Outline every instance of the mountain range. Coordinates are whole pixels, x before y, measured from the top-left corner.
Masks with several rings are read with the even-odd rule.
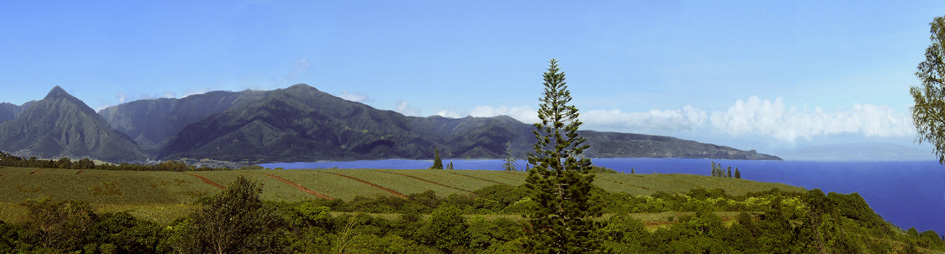
[[[7,103],[0,104],[0,150],[22,156],[83,158],[87,157],[113,162],[133,162],[147,160],[206,159],[247,163],[335,160],[358,160],[398,158],[411,159],[431,159],[436,147],[444,158],[501,158],[505,156],[508,142],[515,157],[524,158],[532,148],[535,127],[506,116],[451,118],[437,116],[413,117],[338,98],[303,83],[283,89],[239,92],[217,91],[177,99],[167,98],[135,101],[106,108],[96,112],[57,86],[42,100],[29,102],[19,106]],[[775,156],[670,137],[584,130],[579,132],[591,147],[584,156],[595,157],[717,158],[725,159],[781,160]]]

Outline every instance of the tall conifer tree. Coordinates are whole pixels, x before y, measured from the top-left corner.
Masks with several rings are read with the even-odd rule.
[[[585,144],[585,139],[577,134],[579,126],[583,123],[578,119],[578,108],[569,104],[572,99],[565,81],[565,73],[560,71],[557,60],[551,58],[548,70],[543,75],[544,92],[538,112],[541,122],[535,124],[537,130],[533,131],[538,141],[534,145],[534,153],[529,153],[528,162],[533,165],[526,180],[526,184],[533,192],[534,200],[538,202],[538,208],[528,215],[531,233],[525,244],[530,253],[586,253],[599,251],[601,247],[599,240],[593,234],[596,228],[592,218],[602,215],[601,206],[590,200],[594,176],[590,171],[591,161],[582,154],[590,146]]]
[[[437,148],[435,148],[434,161],[434,163],[432,167],[431,165],[431,169],[443,169],[443,164]]]
[[[507,145],[507,157],[504,164],[503,163],[503,168],[507,171],[516,171],[515,159],[513,158],[511,146],[511,142],[509,140],[506,145]]]

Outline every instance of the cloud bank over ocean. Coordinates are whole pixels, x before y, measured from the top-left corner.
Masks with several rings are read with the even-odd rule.
[[[806,108],[788,107],[782,98],[770,100],[752,96],[746,100],[737,100],[725,110],[707,111],[688,105],[675,109],[655,109],[644,112],[625,112],[619,109],[604,110],[590,109],[582,112],[580,118],[588,129],[598,128],[632,132],[655,133],[686,131],[698,134],[725,134],[732,137],[747,136],[760,136],[783,142],[790,143],[824,136],[853,134],[865,137],[910,137],[915,135],[915,130],[909,113],[895,111],[885,105],[855,104],[849,109],[830,111],[815,106],[812,110]],[[538,121],[535,110],[528,106],[478,106],[465,114],[453,111],[440,111],[435,114],[447,117],[457,117],[467,115],[477,117],[488,117],[502,115],[507,115],[524,122],[531,123]]]

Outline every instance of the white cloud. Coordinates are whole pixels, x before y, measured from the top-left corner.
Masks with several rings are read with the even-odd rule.
[[[794,107],[786,107],[781,97],[771,101],[752,96],[746,101],[738,100],[726,110],[709,112],[687,105],[681,108],[664,110],[656,109],[644,112],[624,112],[620,109],[602,110],[590,110],[581,112],[580,118],[587,128],[594,129],[598,128],[628,132],[641,132],[655,134],[670,134],[675,131],[688,131],[696,135],[721,134],[736,137],[741,135],[758,136],[793,143],[799,139],[810,139],[823,136],[847,134],[860,135],[866,137],[903,137],[915,135],[915,131],[910,114],[897,112],[888,107],[869,104],[854,104],[851,109],[828,112],[819,107],[809,110],[799,110]],[[538,122],[537,112],[528,106],[510,107],[476,106],[469,115],[483,117],[508,115],[520,121],[528,123]],[[437,115],[448,116],[462,115],[452,111],[440,111]]]
[[[192,95],[197,95],[206,93],[210,91],[208,88],[204,88],[200,90],[193,90],[187,91],[182,95],[179,97],[176,98],[185,98]]]
[[[707,118],[706,112],[702,110],[694,108],[689,104],[680,109],[664,110],[654,109],[647,112],[623,112],[619,109],[607,110],[590,110],[579,117],[583,122],[590,126],[631,129],[636,130],[692,130],[703,125]]]
[[[906,114],[894,112],[886,106],[879,106],[868,104],[854,104],[852,108],[844,111],[826,112],[818,106],[812,111],[799,111],[794,107],[786,108],[781,98],[771,101],[752,96],[747,101],[737,100],[734,106],[723,112],[712,112],[710,119],[711,125],[717,130],[736,136],[746,134],[768,136],[784,141],[793,142],[800,138],[809,139],[816,136],[853,133],[869,137],[901,137],[915,134],[911,117]]]
[[[437,112],[433,115],[436,115],[449,118],[459,118],[463,117],[463,115],[459,113],[454,111],[445,110],[441,110]]]
[[[337,96],[341,98],[350,101],[363,103],[367,101],[368,100],[368,96],[362,93],[352,93],[347,91],[343,91],[342,93]]]
[[[537,110],[534,110],[527,106],[512,107],[504,106],[497,107],[487,106],[477,106],[471,111],[469,115],[475,117],[490,117],[502,115],[506,115],[523,122],[528,123],[536,123],[540,121],[537,115]]]
[[[419,115],[420,111],[420,109],[411,107],[409,106],[409,102],[406,100],[401,99],[397,99],[395,102],[395,111],[405,115],[414,116]]]
[[[116,95],[117,100],[118,98],[119,104],[124,104],[126,101],[127,97],[124,93],[120,92],[119,91]]]
[[[307,58],[299,58],[294,63],[293,69],[286,74],[283,78],[282,83],[289,83],[294,82],[297,78],[310,69],[312,65]]]

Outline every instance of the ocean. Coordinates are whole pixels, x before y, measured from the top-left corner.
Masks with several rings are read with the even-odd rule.
[[[877,214],[903,229],[914,227],[920,232],[931,229],[941,234],[945,233],[945,167],[935,161],[765,161],[686,159],[623,158],[591,159],[595,165],[611,168],[621,172],[630,173],[632,167],[637,174],[649,174],[653,173],[668,174],[677,173],[688,174],[711,175],[711,161],[721,164],[723,168],[732,167],[733,173],[737,166],[743,179],[767,182],[776,182],[812,189],[818,188],[826,192],[849,193],[856,192],[860,194]],[[331,162],[306,162],[261,164],[262,167],[293,169],[346,168],[424,169],[433,164],[431,160],[407,160],[393,159],[388,160]],[[469,169],[502,170],[503,160],[462,160],[452,159],[455,169]],[[517,161],[517,166],[524,169],[524,161]],[[444,164],[448,163],[450,159],[445,159]]]

